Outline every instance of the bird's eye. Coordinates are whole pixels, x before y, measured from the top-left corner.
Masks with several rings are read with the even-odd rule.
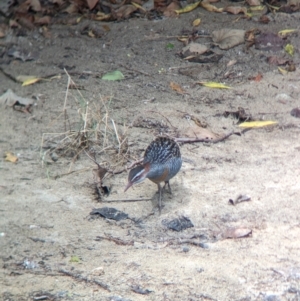
[[[140,179],[141,177],[141,175],[137,175],[136,178],[135,176],[133,180],[136,181]]]

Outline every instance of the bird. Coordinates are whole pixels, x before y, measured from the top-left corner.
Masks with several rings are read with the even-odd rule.
[[[180,149],[178,145],[173,139],[166,137],[158,137],[150,143],[145,152],[142,164],[130,170],[128,177],[128,183],[126,187],[124,192],[126,192],[129,188],[135,184],[141,183],[147,178],[158,185],[158,201],[159,211],[161,214],[162,200],[162,190],[164,190],[166,185],[168,184],[169,192],[172,193],[169,181],[178,173],[182,165],[182,161],[181,156]],[[160,183],[165,182],[163,189],[160,184]]]

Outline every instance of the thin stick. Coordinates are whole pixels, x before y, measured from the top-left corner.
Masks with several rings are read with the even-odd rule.
[[[71,171],[63,174],[57,175],[53,178],[56,179],[63,177],[64,176],[65,176],[75,173],[79,173],[87,171],[91,169],[93,167],[86,167],[88,168],[83,168],[85,169]]]
[[[112,119],[111,119],[114,129],[116,136],[119,146],[119,155],[121,151],[121,145],[118,134],[115,124],[114,120]]]
[[[117,203],[126,202],[124,203],[129,202],[135,202],[150,201],[153,199],[151,198],[141,198],[139,199],[128,199],[112,200],[102,200],[101,203]]]
[[[71,80],[71,78],[68,73],[66,69],[64,67],[64,70],[68,77],[67,87],[65,95],[64,105],[63,110],[65,119],[64,120],[65,133],[67,131],[66,128],[66,105],[68,97],[69,88]]]
[[[231,131],[231,132],[217,139],[202,139],[194,138],[196,139],[190,138],[174,138],[175,141],[181,143],[192,143],[199,142],[216,143],[221,142],[225,140],[229,137],[234,134],[237,134],[233,131]]]

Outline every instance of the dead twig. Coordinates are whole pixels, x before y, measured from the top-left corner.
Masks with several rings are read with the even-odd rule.
[[[108,285],[100,281],[93,279],[89,279],[86,277],[79,274],[77,274],[73,272],[62,269],[59,269],[58,272],[64,275],[69,276],[78,281],[84,282],[92,284],[95,284],[104,289],[110,292],[111,292]]]
[[[174,138],[175,141],[179,143],[191,143],[200,142],[215,143],[213,144],[218,143],[223,141],[230,137],[232,135],[237,133],[233,131],[231,131],[231,132],[217,139],[207,139],[189,138],[184,138],[186,137],[180,138]],[[239,132],[238,134],[240,134]]]
[[[111,236],[109,237],[97,236],[95,240],[97,241],[106,240],[111,241],[117,244],[118,245],[128,245],[133,246],[134,242],[135,241],[125,241],[118,238],[111,237]]]
[[[114,200],[110,200],[102,201],[102,203],[114,203],[129,202],[135,202],[146,201],[150,201],[153,199],[151,198],[141,198],[139,199],[126,199]]]
[[[63,174],[57,175],[54,177],[55,180],[61,178],[61,177],[69,175],[75,173],[79,173],[87,171],[91,169],[91,167],[87,167],[89,168],[85,168],[78,170],[71,171]]]

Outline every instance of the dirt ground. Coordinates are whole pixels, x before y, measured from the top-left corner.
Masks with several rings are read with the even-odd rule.
[[[107,24],[111,31],[105,32],[100,22],[84,21],[75,26],[52,26],[50,30],[52,36],[46,40],[37,29],[24,36],[9,35],[3,43],[18,49],[37,52],[36,60],[23,62],[3,56],[1,66],[6,72],[15,76],[22,74],[43,76],[62,74],[61,78],[24,87],[0,73],[1,94],[10,88],[19,96],[35,99],[31,115],[2,105],[0,112],[0,150],[2,157],[0,168],[0,234],[1,251],[0,286],[2,300],[259,300],[300,300],[300,139],[300,119],[291,116],[290,111],[299,105],[300,83],[299,34],[289,37],[295,48],[294,60],[297,71],[283,75],[278,72],[277,66],[268,64],[266,58],[275,53],[251,48],[247,51],[244,44],[225,51],[214,47],[213,51],[225,55],[218,63],[200,64],[187,62],[176,55],[184,46],[175,38],[184,29],[192,30],[191,21],[200,16],[202,21],[199,29],[209,33],[220,28],[259,29],[276,33],[285,28],[299,28],[300,14],[275,14],[268,25],[252,20],[237,19],[233,15],[210,13],[200,8],[177,18],[157,20],[135,19]],[[279,123],[275,126],[251,130],[239,135],[233,135],[219,143],[181,144],[183,163],[181,171],[171,182],[174,195],[165,194],[161,216],[157,209],[157,187],[148,180],[124,193],[128,172],[107,176],[103,183],[111,188],[111,193],[100,201],[95,194],[93,175],[94,163],[82,152],[75,161],[72,149],[63,156],[58,152],[49,157],[51,147],[63,139],[65,131],[64,104],[66,103],[68,130],[77,131],[83,112],[80,104],[87,103],[107,124],[107,150],[102,144],[94,146],[97,161],[116,170],[121,170],[141,157],[148,144],[160,133],[181,137],[194,123],[187,114],[206,122],[211,130],[221,135],[234,131],[240,133],[236,118],[223,116],[224,111],[237,111],[240,106],[256,120],[274,120]],[[90,213],[93,208],[112,207],[127,213],[131,218],[119,221],[102,218],[91,218]],[[178,232],[166,228],[165,222],[181,216],[189,218],[195,227]],[[226,83],[234,89],[227,90],[211,89],[194,84],[198,81],[214,81]],[[226,231],[231,228],[252,230],[252,236],[232,239],[226,238]],[[104,35],[98,39],[79,34],[82,28],[88,24],[103,31]],[[126,78],[118,82],[101,80],[102,74],[114,70],[121,70]],[[230,205],[228,201],[240,194],[250,195],[251,201]],[[6,150],[16,154],[20,160],[15,164],[3,160]],[[68,70],[72,80],[84,90],[67,89],[68,78],[63,68]],[[179,84],[188,93],[181,95],[170,89],[170,81]],[[116,130],[121,138],[127,137],[128,147],[119,151]],[[211,46],[211,39],[201,37],[197,42]],[[248,79],[263,74],[262,80],[258,82]],[[237,60],[236,65],[226,66],[230,60]],[[276,55],[287,57],[282,49]],[[170,42],[175,46],[172,50],[167,47]],[[115,122],[116,132],[113,127],[111,119]]]

